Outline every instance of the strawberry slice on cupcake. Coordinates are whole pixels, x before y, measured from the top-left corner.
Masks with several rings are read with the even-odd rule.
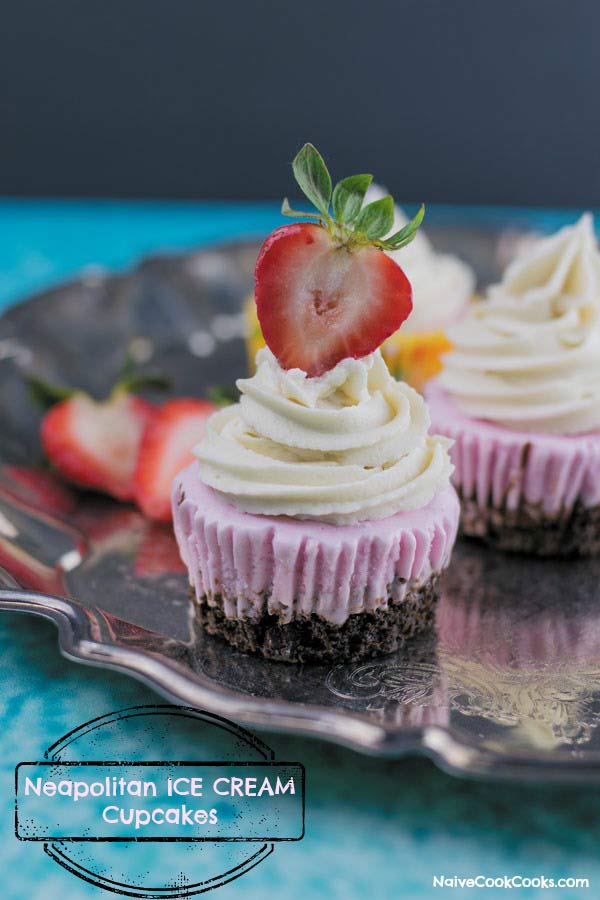
[[[386,238],[394,223],[394,203],[390,195],[363,206],[373,176],[362,174],[343,179],[333,189],[330,175],[321,156],[313,145],[307,143],[294,160],[293,169],[298,184],[316,209],[315,213],[293,211],[285,199],[282,210],[284,215],[307,218],[315,221],[291,224],[276,229],[263,244],[255,269],[257,313],[265,340],[284,369],[300,368],[310,376],[322,375],[343,359],[364,357],[376,349],[401,326],[412,310],[411,286],[402,269],[381,250],[398,250],[413,239],[424,215],[424,208],[403,228]]]

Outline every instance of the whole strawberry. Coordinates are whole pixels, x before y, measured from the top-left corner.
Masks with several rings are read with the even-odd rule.
[[[292,163],[294,175],[301,189],[318,211],[314,213],[296,212],[284,201],[282,211],[285,215],[312,219],[316,222],[297,223],[276,229],[263,243],[255,269],[255,294],[258,316],[265,341],[284,369],[299,368],[311,376],[320,376],[346,357],[360,358],[374,351],[402,324],[412,310],[411,286],[401,268],[382,250],[398,250],[412,240],[423,218],[424,208],[403,228],[386,238],[394,223],[394,205],[392,197],[388,196],[363,206],[365,195],[372,179],[368,174],[355,175],[340,181],[333,190],[331,177],[321,156],[312,144],[305,144]]]

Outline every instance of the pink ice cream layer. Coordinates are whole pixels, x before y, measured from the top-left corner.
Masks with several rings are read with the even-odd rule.
[[[435,496],[426,507],[377,521],[341,526],[284,517],[272,517],[245,513],[234,507],[200,480],[198,465],[196,461],[176,477],[173,484],[174,529],[182,558],[188,569],[191,583],[198,597],[206,596],[214,604],[220,596],[227,616],[233,618],[257,618],[267,611],[287,623],[294,617],[315,613],[333,623],[341,624],[352,614],[388,606],[388,602],[401,603],[409,586],[421,585],[448,564],[456,535],[459,515],[459,503],[454,489],[449,485]]]
[[[513,430],[484,420],[472,418],[462,412],[449,395],[436,381],[428,383],[425,393],[432,420],[432,430],[454,439],[451,455],[455,468],[452,481],[464,498],[474,500],[481,508],[516,509],[523,503],[540,506],[548,517],[556,517],[569,510],[578,502],[585,507],[593,507],[600,503],[600,432],[577,435],[559,435]]]

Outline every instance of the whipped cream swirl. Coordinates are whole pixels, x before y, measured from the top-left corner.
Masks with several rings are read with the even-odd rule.
[[[406,384],[393,380],[379,351],[361,359],[346,359],[320,377],[309,378],[299,369],[283,370],[269,349],[258,351],[256,375],[236,382],[242,394],[240,402],[215,413],[208,421],[205,439],[193,449],[200,462],[200,478],[238,508],[251,513],[313,519],[336,524],[348,524],[387,517],[399,512],[424,507],[449,481],[452,470],[448,450],[451,442],[444,438],[428,435],[429,414],[423,398]]]
[[[413,296],[413,310],[402,327],[403,332],[410,333],[444,330],[458,319],[464,311],[474,291],[475,279],[473,270],[455,255],[436,253],[422,226],[410,244],[397,251],[387,253],[403,270],[411,283]],[[373,183],[367,192],[366,203],[387,196],[387,191]],[[394,206],[394,232],[407,224],[409,220],[401,208]]]
[[[471,416],[494,421],[517,430],[556,433],[583,433],[600,429],[600,259],[591,215],[585,214],[575,225],[566,227],[553,236],[539,240],[527,256],[519,256],[507,269],[501,282],[488,290],[487,299],[473,303],[467,316],[448,332],[455,348],[445,359],[445,369],[439,379],[460,407]]]

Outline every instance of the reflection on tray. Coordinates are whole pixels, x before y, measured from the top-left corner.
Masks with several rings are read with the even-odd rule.
[[[600,716],[600,622],[598,618],[600,560],[573,562],[510,557],[477,548],[477,552],[460,547],[436,620],[438,665],[446,678],[453,708],[468,716],[482,716],[493,722],[517,730],[512,739],[541,748],[550,748],[559,744],[578,744],[590,741]]]
[[[536,560],[508,556],[465,542],[458,544],[436,615],[436,640],[427,648],[411,646],[410,652],[356,667],[336,666],[326,678],[331,692],[354,707],[377,712],[388,722],[419,725],[452,721],[453,726],[474,732],[479,726],[461,721],[462,717],[479,718],[500,729],[503,744],[549,750],[560,745],[576,745],[589,742],[600,719],[600,622],[598,618],[600,560],[577,563]],[[475,733],[491,750],[499,745],[499,735],[486,726]]]

